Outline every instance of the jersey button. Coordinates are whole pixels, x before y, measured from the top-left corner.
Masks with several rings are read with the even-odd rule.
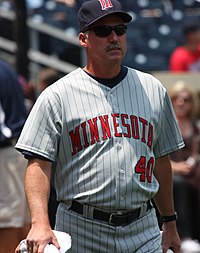
[[[122,147],[122,144],[120,142],[117,146],[117,148],[119,151]]]
[[[114,105],[113,109],[116,113],[118,110],[119,109],[115,106]]]

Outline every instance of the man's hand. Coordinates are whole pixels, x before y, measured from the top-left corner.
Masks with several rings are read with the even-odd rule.
[[[59,249],[60,247],[58,243],[57,239],[52,230],[50,226],[43,226],[39,224],[40,225],[33,225],[26,239],[27,245],[27,251],[31,253],[43,253],[46,245],[48,244],[52,244],[57,248]],[[18,245],[15,251],[15,253],[20,253],[20,245]]]
[[[181,241],[179,236],[177,232],[176,225],[176,221],[171,221],[173,222],[167,222],[163,223],[162,227],[163,231],[162,236],[162,245],[163,253],[166,253],[169,248],[175,253],[180,253],[180,251]]]

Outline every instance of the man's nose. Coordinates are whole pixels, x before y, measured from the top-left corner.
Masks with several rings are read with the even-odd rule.
[[[118,41],[118,37],[115,31],[113,29],[109,35],[109,39],[113,40],[114,41]]]

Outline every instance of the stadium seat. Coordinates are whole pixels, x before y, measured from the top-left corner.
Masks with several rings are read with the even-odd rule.
[[[123,1],[123,5],[126,10],[135,11],[133,12],[140,13],[142,10],[147,9],[159,9],[163,10],[164,8],[163,2],[159,0],[153,0],[155,1],[149,0],[125,0],[127,1]]]
[[[139,53],[137,54],[131,53],[126,55],[128,56],[126,58],[125,56],[124,63],[126,65],[132,67],[139,70],[147,72],[154,71],[163,70],[163,71],[168,69],[168,59],[162,55],[149,54]]]

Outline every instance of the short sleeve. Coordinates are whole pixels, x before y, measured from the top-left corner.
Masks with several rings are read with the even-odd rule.
[[[19,138],[16,145],[16,149],[28,151],[34,154],[42,156],[50,160],[55,161],[60,138],[61,126],[61,112],[59,98],[51,90],[47,88],[39,97],[30,113]]]

